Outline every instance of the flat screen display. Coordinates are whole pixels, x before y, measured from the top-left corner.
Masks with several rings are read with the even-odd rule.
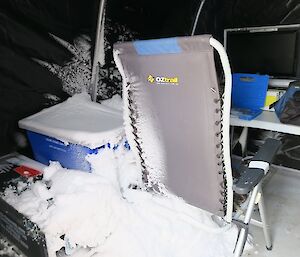
[[[256,32],[246,31],[237,32],[229,31],[226,36],[226,48],[229,58],[229,59],[233,72],[266,74],[271,76],[285,78],[297,77],[298,55],[297,50],[299,46],[297,48],[298,40],[298,28],[291,30]]]

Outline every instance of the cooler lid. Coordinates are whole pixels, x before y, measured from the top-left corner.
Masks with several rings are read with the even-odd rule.
[[[124,134],[123,130],[122,101],[120,97],[116,96],[111,100],[106,101],[113,101],[113,106],[106,102],[103,104],[96,103],[91,101],[90,96],[86,93],[82,93],[69,98],[69,99],[64,102],[43,110],[40,112],[19,121],[19,127],[28,130],[55,138],[67,143],[71,143],[83,145],[92,148],[96,148],[108,142],[115,143],[119,141]]]

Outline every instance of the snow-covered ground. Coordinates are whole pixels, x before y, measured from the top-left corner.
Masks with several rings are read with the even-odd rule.
[[[266,251],[264,244],[265,244],[262,230],[253,226],[250,230],[254,237],[255,246],[253,250],[244,254],[243,256],[270,257],[281,257],[285,256],[294,257],[298,257],[300,250],[299,242],[300,228],[299,223],[297,218],[300,211],[298,201],[300,194],[300,173],[295,173],[285,170],[279,170],[271,175],[264,188],[268,216],[274,245],[272,251]],[[163,235],[171,226],[175,229],[180,228],[173,223],[178,219],[189,224],[182,229],[182,236],[184,241],[180,246],[188,241],[186,237],[190,233],[184,233],[186,227],[190,228],[192,219],[187,220],[185,215],[181,216],[182,208],[193,213],[192,217],[196,217],[197,221],[193,224],[199,223],[203,226],[202,221],[211,223],[207,214],[184,204],[180,199],[164,199],[158,196],[155,197],[148,193],[142,191],[128,190],[123,201],[130,206],[132,213],[143,208],[144,202],[146,208],[151,207],[151,210],[145,208],[145,212],[150,211],[142,216],[141,215],[137,221],[133,215],[131,220],[127,220],[127,226],[131,226],[125,232],[132,236],[129,238],[121,238],[121,245],[112,237],[107,239],[107,246],[105,246],[105,253],[98,248],[99,251],[98,256],[119,256],[111,251],[111,255],[106,255],[110,244],[114,242],[116,248],[126,243],[128,247],[135,242],[138,244],[138,248],[142,249],[144,244],[152,237],[145,235],[148,225],[153,225],[153,222],[145,226],[138,236],[133,234],[134,231],[138,232],[137,228],[141,225],[141,217],[149,216],[153,215],[153,220],[157,221],[161,219],[165,221],[160,232],[157,225],[152,228],[162,235],[158,239],[156,237],[151,243],[155,244],[160,238],[163,240]],[[209,242],[206,246],[201,243],[201,236],[204,232],[213,235],[212,226],[206,224],[206,228],[199,228],[199,238],[195,238],[195,243],[206,249],[214,247],[213,242]],[[78,249],[77,252],[72,254],[72,257],[92,256],[92,251],[88,248],[84,249]],[[47,169],[50,177],[55,170],[68,172],[59,168],[56,164],[52,164],[52,167]],[[168,213],[173,217],[167,225],[166,219],[161,218]],[[164,240],[165,245],[164,249],[170,248],[174,247],[172,243]],[[121,231],[125,227],[120,227],[116,230],[121,237]],[[189,243],[181,248],[185,250],[190,248]],[[212,255],[207,255],[201,251],[198,256],[214,256]],[[157,210],[163,210],[163,215],[157,214]],[[224,233],[220,228],[219,238]],[[172,230],[172,233],[179,233],[181,231]],[[170,256],[162,252],[160,256]],[[149,256],[145,253],[139,256]],[[81,210],[78,205],[76,211]],[[142,214],[141,210],[135,214]],[[87,213],[85,219],[89,218]],[[25,200],[25,195],[21,197]],[[168,205],[173,207],[168,209]],[[180,236],[177,234],[174,238]],[[155,247],[160,245],[156,243]],[[130,243],[131,239],[134,242]],[[149,221],[145,219],[144,222]],[[132,250],[137,249],[133,247]]]
[[[27,215],[32,221],[36,222],[45,233],[50,256],[55,256],[55,252],[65,245],[68,254],[80,257],[90,256],[113,257],[146,257],[150,256],[163,257],[211,257],[231,257],[238,231],[235,226],[227,225],[220,228],[211,218],[211,214],[191,206],[172,194],[165,196],[153,194],[142,189],[141,175],[136,165],[132,152],[119,147],[116,151],[105,149],[97,155],[93,155],[89,159],[93,168],[92,173],[64,169],[57,163],[53,163],[45,169],[43,180],[32,183],[28,186],[20,185],[17,192],[11,189],[7,189],[4,198],[19,211]]]

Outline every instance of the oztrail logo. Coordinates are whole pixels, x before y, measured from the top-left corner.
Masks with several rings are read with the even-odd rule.
[[[148,82],[150,82],[152,84],[156,82],[157,84],[174,85],[178,85],[179,81],[178,77],[171,77],[157,76],[149,75],[147,78]]]
[[[150,83],[154,83],[155,79],[156,78],[151,75],[149,75],[147,79]]]

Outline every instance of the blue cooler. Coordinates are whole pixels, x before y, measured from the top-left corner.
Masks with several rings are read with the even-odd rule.
[[[121,108],[114,108],[91,102],[90,97],[86,94],[80,94],[72,97],[60,104],[56,105],[24,119],[18,122],[20,127],[27,130],[27,135],[31,145],[35,159],[43,164],[48,165],[50,161],[58,161],[64,168],[87,171],[91,171],[90,163],[86,161],[86,156],[92,154],[96,154],[103,149],[109,149],[113,151],[119,147],[130,148],[127,142],[124,138],[123,120]]]

